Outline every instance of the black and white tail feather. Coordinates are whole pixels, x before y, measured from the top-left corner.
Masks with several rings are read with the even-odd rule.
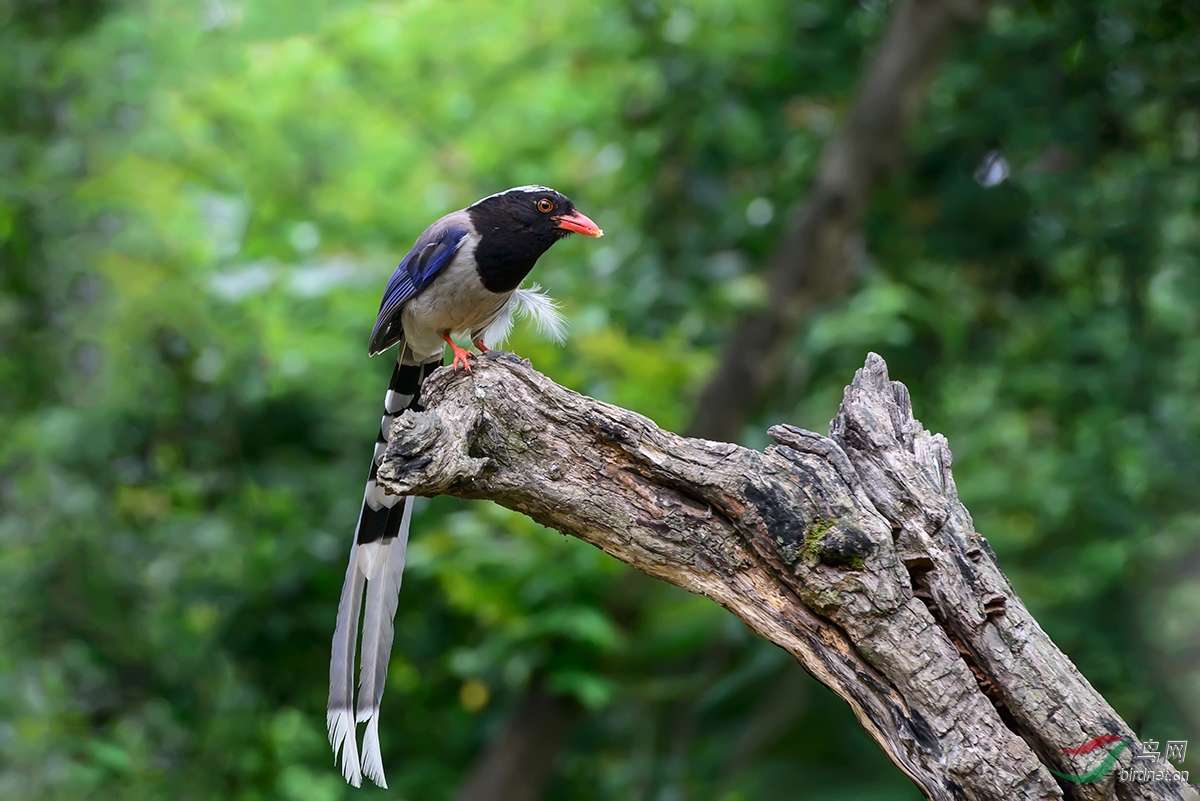
[[[402,338],[400,352],[385,398],[385,413],[381,421],[339,605],[331,658],[327,727],[336,762],[340,754],[343,777],[353,786],[360,787],[363,774],[382,787],[387,788],[379,740],[379,713],[394,634],[394,620],[405,562],[413,498],[387,494],[377,483],[377,473],[395,417],[410,409],[421,410],[420,390],[425,377],[442,364],[442,356],[418,364]],[[490,347],[502,343],[510,333],[516,317],[529,317],[543,335],[561,343],[566,337],[566,326],[556,303],[535,284],[528,289],[517,289],[483,334],[483,342]],[[362,618],[361,658],[356,706],[353,680],[360,613]],[[357,741],[357,723],[366,723],[360,759]]]
[[[413,498],[387,494],[377,483],[377,473],[394,417],[408,409],[419,409],[419,390],[425,376],[441,365],[441,358],[421,364],[405,364],[406,345],[401,341],[401,352],[385,397],[385,413],[381,421],[342,592],[332,647],[327,725],[336,760],[340,751],[344,778],[354,786],[361,786],[362,772],[382,787],[386,787],[378,739],[378,714],[393,637],[393,624],[404,565]],[[357,713],[355,709],[353,677],[360,612],[362,616],[362,644]],[[356,723],[366,722],[361,766],[356,741]]]

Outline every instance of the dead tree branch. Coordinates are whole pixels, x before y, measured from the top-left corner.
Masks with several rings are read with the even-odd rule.
[[[764,452],[667,433],[640,415],[564,389],[509,354],[488,353],[469,374],[440,369],[426,383],[427,411],[406,413],[396,421],[378,477],[391,492],[490,499],[594,545],[650,575],[713,599],[794,656],[807,670],[849,703],[864,728],[930,799],[1197,799],[1195,791],[1181,783],[1123,783],[1116,770],[1098,784],[1060,784],[1046,769],[1082,773],[1080,759],[1063,753],[1100,734],[1135,735],[1039,627],[1014,592],[956,494],[945,439],[928,433],[913,417],[906,387],[888,379],[884,361],[873,353],[850,387],[828,437],[785,425],[770,429],[776,444]],[[1136,748],[1129,748],[1118,765],[1128,767]]]
[[[797,210],[766,267],[770,304],[765,311],[745,316],[729,333],[721,362],[702,392],[687,433],[719,440],[736,440],[789,360],[782,355],[813,308],[830,302],[851,291],[863,247],[859,230],[870,194],[902,164],[906,137],[924,104],[928,84],[958,28],[981,21],[987,0],[904,0],[890,10],[888,29],[876,48],[845,122],[826,144],[808,200]],[[492,775],[500,761],[515,752],[499,739],[483,751],[458,797],[459,801],[525,801],[525,790],[511,790],[505,782],[476,781],[476,777]],[[504,769],[532,787],[544,784],[553,761],[538,755],[538,748],[531,745],[515,753],[526,761]],[[516,719],[503,729],[503,736],[555,749],[562,739],[541,739],[559,727],[544,725],[522,732]],[[517,705],[521,710],[538,701],[531,694]],[[746,360],[748,352],[764,353],[764,358]]]

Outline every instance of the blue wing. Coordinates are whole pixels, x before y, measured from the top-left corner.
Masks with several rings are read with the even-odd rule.
[[[404,304],[420,292],[437,277],[458,251],[467,233],[466,228],[454,225],[440,228],[435,225],[424,232],[398,266],[385,289],[376,322],[369,343],[369,354],[373,356],[395,345],[403,336],[400,318],[400,312]]]

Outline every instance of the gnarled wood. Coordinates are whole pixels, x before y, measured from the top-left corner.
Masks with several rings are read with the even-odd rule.
[[[849,703],[865,729],[930,799],[1196,799],[1195,789],[1170,781],[1122,783],[1118,770],[1094,784],[1059,783],[1046,768],[1082,774],[1099,759],[1062,753],[1102,733],[1138,739],[1030,617],[956,496],[945,438],[927,433],[913,417],[906,388],[888,378],[884,361],[873,353],[856,376],[828,437],[783,425],[770,430],[776,444],[762,453],[730,444],[686,438],[661,430],[645,417],[562,388],[509,354],[488,353],[469,374],[440,370],[426,382],[426,412],[407,412],[396,421],[378,478],[392,492],[490,499],[567,534],[578,537],[655,577],[714,599],[795,657],[806,669]],[[1123,752],[1119,766],[1130,767],[1136,747]]]

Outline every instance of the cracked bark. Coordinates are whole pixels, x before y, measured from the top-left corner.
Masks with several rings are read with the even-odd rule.
[[[640,415],[563,389],[510,354],[492,352],[477,360],[470,374],[441,369],[428,379],[425,412],[407,412],[396,421],[378,478],[390,492],[489,499],[599,548],[648,574],[715,600],[796,658],[809,672],[849,703],[865,730],[927,797],[934,799],[1198,799],[1195,789],[1181,784],[1123,782],[1118,770],[1094,785],[1059,782],[1046,768],[1082,774],[1095,760],[1062,753],[1100,734],[1137,737],[1038,626],[1001,571],[991,550],[957,497],[946,440],[925,431],[915,419],[905,386],[889,380],[883,360],[873,353],[854,377],[828,437],[789,426],[772,427],[773,445],[764,452],[668,433]],[[1117,767],[1130,767],[1136,747],[1124,751]],[[1168,771],[1171,765],[1159,757],[1154,768]]]
[[[912,127],[924,102],[928,83],[958,27],[981,22],[987,0],[909,0],[897,4],[844,124],[826,143],[806,203],[791,217],[786,232],[766,265],[769,305],[763,312],[749,314],[737,323],[728,336],[721,361],[701,393],[688,431],[689,435],[725,440],[736,440],[787,362],[785,350],[812,309],[844,295],[851,290],[864,247],[858,230],[871,193],[897,169],[903,161],[905,135]],[[471,777],[493,769],[499,756],[513,753],[504,740],[514,736],[524,742],[540,741],[547,750],[556,750],[563,740],[544,736],[551,726],[523,732],[513,723],[488,745],[470,771]],[[473,777],[459,793],[459,801],[519,801],[524,797],[482,792]],[[531,746],[516,753],[533,761],[511,767],[512,774],[530,777],[553,762],[532,756],[537,749]],[[746,360],[749,351],[765,357]],[[546,777],[538,776],[530,781],[542,785]]]

